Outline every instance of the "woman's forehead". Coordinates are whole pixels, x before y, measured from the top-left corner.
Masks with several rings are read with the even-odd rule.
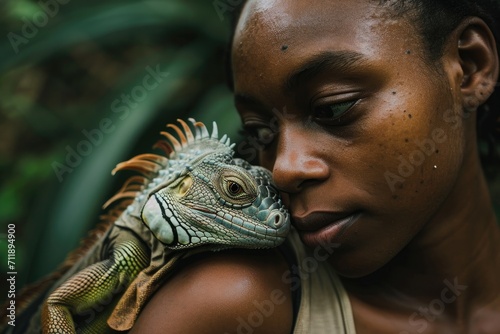
[[[405,19],[395,18],[392,11],[372,0],[321,0],[310,3],[304,0],[274,0],[269,2],[262,0],[250,0],[243,9],[241,18],[236,29],[233,44],[231,61],[235,93],[265,100],[274,101],[273,93],[288,91],[289,83],[294,82],[299,73],[326,72],[339,78],[350,73],[372,73],[376,69],[384,69],[388,72],[403,70],[408,67],[408,49],[415,60],[424,58],[425,49],[420,36],[416,34],[412,23]],[[303,81],[302,73],[299,81]],[[412,68],[418,65],[414,62]]]
[[[273,0],[269,1],[263,0],[249,0],[244,7],[235,30],[235,50],[242,51],[243,43],[247,47],[263,46],[272,47],[280,47],[289,43],[297,43],[306,42],[310,46],[312,40],[326,36],[335,37],[341,44],[343,39],[347,42],[368,38],[377,38],[382,30],[401,21],[393,16],[393,12],[387,10],[385,6],[379,6],[377,1],[369,0],[320,0],[312,2],[304,0]]]
[[[380,6],[377,1],[369,0],[321,0],[310,2],[303,0],[274,0],[270,1],[260,0],[249,0],[242,11],[241,16],[235,31],[232,54],[233,58],[233,65],[237,68],[239,63],[247,67],[258,58],[266,58],[267,65],[274,66],[271,62],[280,62],[286,59],[290,60],[304,57],[310,54],[335,51],[344,51],[360,53],[375,57],[383,56],[389,50],[395,50],[418,45],[420,40],[413,32],[412,26],[407,20],[394,17],[394,13],[385,6]]]

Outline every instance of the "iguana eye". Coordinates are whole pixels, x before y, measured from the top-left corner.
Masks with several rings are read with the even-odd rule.
[[[233,195],[237,195],[241,193],[243,190],[241,186],[237,183],[232,181],[229,181],[227,187],[228,187],[228,191]]]
[[[241,171],[230,169],[228,169],[221,172],[214,180],[214,184],[215,188],[223,200],[228,203],[236,205],[249,205],[254,201],[257,195],[257,186],[253,180],[249,175],[246,175],[246,171]]]
[[[173,191],[177,196],[182,197],[189,191],[193,183],[193,180],[191,176],[187,176],[170,185],[169,188],[173,190]]]
[[[178,192],[180,196],[184,196],[189,190],[193,182],[192,178],[191,177],[187,177],[182,180],[178,187]]]
[[[249,189],[251,186],[247,184],[247,186],[243,180],[237,177],[230,175],[232,176],[226,176],[223,181],[223,187],[225,188],[225,192],[227,196],[231,198],[238,199],[248,194],[248,193],[252,191]]]

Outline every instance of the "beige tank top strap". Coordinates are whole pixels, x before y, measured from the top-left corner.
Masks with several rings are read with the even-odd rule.
[[[355,329],[352,311],[349,298],[339,278],[332,268],[327,262],[315,259],[313,253],[308,250],[302,243],[296,231],[293,229],[289,238],[290,243],[296,254],[298,267],[302,274],[301,285],[301,296],[300,305],[295,326],[294,333],[315,334],[356,334]]]

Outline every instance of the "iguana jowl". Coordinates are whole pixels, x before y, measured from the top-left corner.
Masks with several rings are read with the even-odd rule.
[[[115,205],[108,213],[107,219],[112,222],[107,230],[83,257],[76,262],[45,301],[42,310],[42,328],[44,333],[106,333],[111,329],[123,331],[130,329],[148,299],[172,272],[179,260],[199,251],[236,247],[245,248],[267,248],[277,246],[283,242],[288,233],[290,225],[289,216],[271,180],[271,173],[264,168],[253,166],[240,159],[233,158],[233,147],[226,135],[219,139],[215,122],[211,136],[204,124],[191,119],[195,132],[184,121],[179,120],[182,129],[175,125],[166,125],[176,132],[179,140],[168,132],[161,132],[168,139],[156,144],[166,152],[166,156],[144,154],[117,165],[114,171],[129,169],[140,172],[142,176],[132,176],[117,194],[104,205]]]

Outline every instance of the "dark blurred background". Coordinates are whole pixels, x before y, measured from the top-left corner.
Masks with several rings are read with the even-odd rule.
[[[9,224],[15,224],[17,287],[33,281],[55,268],[78,243],[81,237],[98,222],[102,204],[113,194],[128,175],[111,176],[110,172],[117,163],[140,153],[152,152],[151,147],[166,124],[181,118],[193,117],[209,124],[216,119],[221,131],[238,140],[239,120],[233,106],[231,95],[225,84],[224,52],[229,32],[229,15],[236,0],[3,0],[0,4],[0,256],[0,278],[4,283],[8,272],[6,232]],[[499,209],[499,181],[492,182],[493,198]],[[7,297],[1,291],[0,301]]]
[[[0,198],[0,276],[3,283],[8,270],[6,236],[9,224],[15,224],[17,288],[35,280],[55,268],[78,243],[81,237],[98,222],[102,204],[114,193],[129,174],[112,176],[110,172],[117,163],[140,153],[149,152],[167,123],[172,123],[178,118],[192,117],[205,122],[211,129],[211,121],[216,120],[221,131],[236,139],[240,121],[234,110],[230,93],[225,84],[224,53],[229,30],[230,5],[216,6],[217,2],[202,0],[3,0],[0,5]],[[0,300],[6,298],[2,290]]]

